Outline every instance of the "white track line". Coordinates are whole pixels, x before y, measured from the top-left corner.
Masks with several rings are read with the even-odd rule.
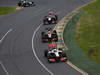
[[[9,32],[10,33],[12,30],[13,29],[9,29],[7,33],[4,35],[0,41],[0,44],[2,42]],[[4,66],[0,60],[0,63],[2,67],[6,74],[6,75],[10,75],[9,74],[5,67]]]
[[[6,69],[2,63],[0,60],[0,62],[1,66],[5,72],[7,74],[5,75],[9,75],[8,71]]]
[[[41,62],[36,53],[34,48],[34,44],[33,41],[36,34],[36,33],[42,25],[41,23],[34,32],[32,38],[32,49],[34,54],[36,58],[40,64],[46,71],[52,75],[54,75],[45,65]]]
[[[0,44],[3,40],[7,35],[9,33],[13,30],[11,29],[9,29],[7,33],[4,35],[0,41]]]

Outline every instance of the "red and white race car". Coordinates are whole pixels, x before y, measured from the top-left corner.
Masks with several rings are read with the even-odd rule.
[[[52,30],[51,28],[47,28],[46,30],[41,33],[42,38],[42,42],[58,42],[58,36],[56,30]]]
[[[47,59],[49,63],[60,62],[66,62],[67,60],[66,52],[63,50],[61,49],[63,48],[56,48],[56,45],[52,44],[51,46],[51,44],[47,46],[49,46],[49,49],[44,51],[44,54]]]

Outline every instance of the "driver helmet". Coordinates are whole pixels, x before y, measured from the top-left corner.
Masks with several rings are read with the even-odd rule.
[[[53,32],[49,31],[48,30],[48,34],[51,34]]]
[[[52,29],[50,29],[52,28],[48,29],[48,34],[52,34]]]
[[[52,51],[56,53],[57,52],[58,52],[56,48],[55,47]]]

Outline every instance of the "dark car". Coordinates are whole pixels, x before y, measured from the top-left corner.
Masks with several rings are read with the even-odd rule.
[[[42,38],[42,42],[58,42],[58,36],[56,30],[48,29],[46,29],[44,33],[43,31],[41,34]]]
[[[35,6],[34,2],[32,2],[25,0],[21,0],[18,2],[18,6],[21,7],[26,7]]]
[[[58,20],[58,16],[54,14],[48,14],[50,15],[45,16],[43,20],[44,25],[53,24],[57,24]]]
[[[47,59],[49,63],[60,62],[66,62],[67,60],[66,52],[64,51],[60,48],[54,48],[52,49],[52,48],[44,51],[44,55]]]

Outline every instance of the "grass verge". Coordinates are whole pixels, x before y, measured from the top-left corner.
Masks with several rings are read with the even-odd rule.
[[[10,13],[16,10],[16,7],[0,7],[0,15],[2,15]]]
[[[77,24],[76,38],[78,43],[80,46],[84,51],[87,56],[93,60],[100,64],[100,0],[97,0],[97,1],[91,4],[90,4],[87,6],[83,8],[82,8],[85,12],[85,14],[81,16],[81,17],[78,23]]]

